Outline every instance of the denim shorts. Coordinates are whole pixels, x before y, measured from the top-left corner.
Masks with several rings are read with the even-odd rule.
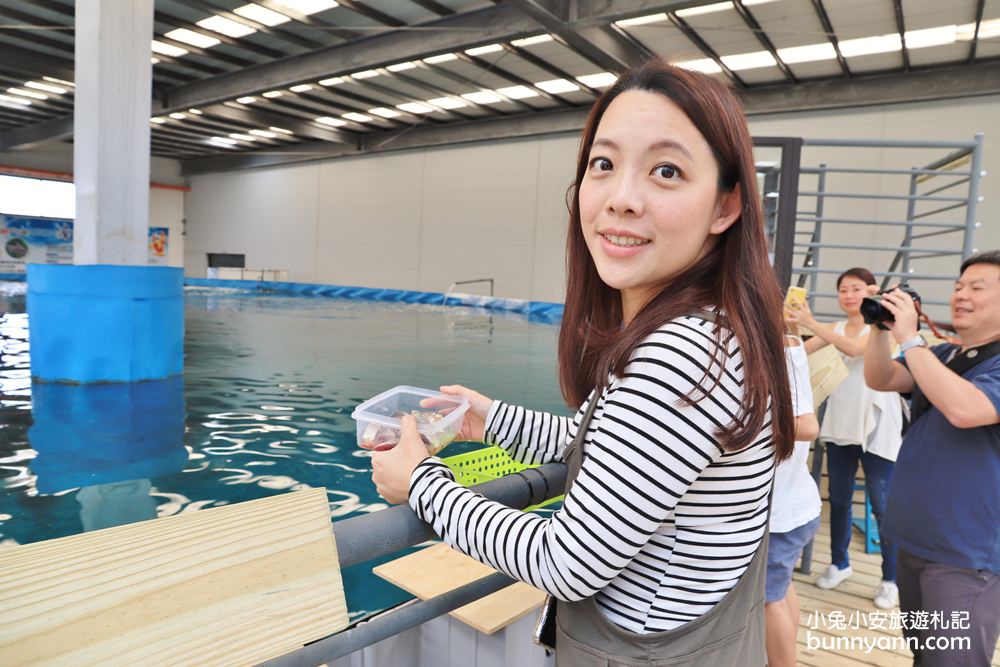
[[[794,568],[804,547],[812,538],[820,526],[820,516],[810,522],[783,533],[770,533],[768,547],[768,556],[766,580],[765,601],[769,603],[777,602],[783,599],[791,582]]]

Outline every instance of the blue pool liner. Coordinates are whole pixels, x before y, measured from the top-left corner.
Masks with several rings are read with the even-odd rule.
[[[27,306],[31,347],[31,375],[38,380],[52,382],[88,383],[97,382],[133,382],[165,378],[182,373],[183,367],[184,306],[182,269],[157,266],[75,265],[30,264],[27,268]]]
[[[556,323],[560,321],[563,313],[563,305],[557,303],[452,293],[428,292],[394,289],[287,282],[270,282],[264,281],[185,278],[185,286],[231,288],[270,293],[282,293],[347,299],[471,307],[476,307],[491,310],[519,313],[527,316],[530,321]]]
[[[110,383],[79,385],[55,383],[32,383],[32,425],[28,431],[28,441],[37,454],[30,464],[39,493],[52,494],[75,488],[114,483],[126,480],[147,479],[182,471],[188,460],[188,453],[183,444],[185,411],[182,375],[163,380],[131,383]]]

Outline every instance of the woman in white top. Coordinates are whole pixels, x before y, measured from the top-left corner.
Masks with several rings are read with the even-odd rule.
[[[769,667],[795,667],[797,663],[797,635],[800,613],[798,598],[792,582],[793,570],[805,545],[813,538],[820,524],[821,500],[817,486],[810,473],[807,461],[811,443],[820,432],[814,409],[809,366],[803,342],[798,336],[787,336],[785,350],[795,423],[795,440],[793,455],[776,467],[771,510],[765,597],[767,655]]]
[[[901,444],[902,404],[898,393],[876,391],[868,388],[864,381],[863,356],[870,329],[864,322],[860,310],[862,299],[877,293],[876,279],[869,270],[857,267],[846,271],[837,278],[838,304],[848,319],[829,326],[816,322],[806,303],[788,318],[792,321],[803,324],[816,334],[805,343],[807,354],[831,344],[839,350],[850,374],[828,397],[819,437],[826,444],[831,514],[831,564],[815,583],[819,588],[835,588],[852,574],[848,552],[851,537],[853,493],[858,463],[862,465],[869,500],[880,530],[882,561],[882,581],[875,591],[874,602],[879,608],[890,609],[898,603],[895,546],[882,535],[881,526],[894,464]]]

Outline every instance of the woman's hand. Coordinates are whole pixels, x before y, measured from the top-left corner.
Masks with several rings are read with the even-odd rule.
[[[461,385],[440,386],[440,391],[444,394],[463,397],[469,401],[469,408],[465,414],[457,440],[483,442],[485,437],[485,420],[492,405],[493,400],[473,390]]]
[[[814,331],[817,323],[812,313],[807,301],[802,301],[796,310],[798,317],[798,323],[803,325]]]
[[[373,470],[372,479],[380,496],[389,502],[395,504],[408,502],[410,479],[415,468],[429,456],[426,446],[421,438],[415,419],[410,414],[401,418],[402,429],[399,443],[392,449],[373,453],[371,457]]]

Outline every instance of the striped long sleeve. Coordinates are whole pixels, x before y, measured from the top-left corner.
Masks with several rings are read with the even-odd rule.
[[[514,460],[526,464],[540,464],[563,459],[563,454],[568,442],[568,435],[571,424],[570,418],[531,410],[494,400],[486,419],[485,438],[487,444],[502,446]]]
[[[715,387],[712,377],[719,376],[710,324],[694,318],[680,318],[665,325],[637,347],[621,378],[614,378],[601,395],[590,399],[599,401],[584,444],[585,457],[579,474],[561,509],[548,518],[507,508],[456,484],[448,468],[432,457],[417,467],[411,478],[410,505],[451,547],[567,601],[595,596],[600,609],[611,621],[631,631],[643,633],[674,628],[705,613],[733,587],[747,567],[764,534],[774,453],[768,429],[754,443],[737,453],[723,452],[716,441],[717,428],[731,423],[742,403],[742,363],[735,340],[728,343],[726,367]],[[527,414],[508,409],[508,420],[499,414],[503,407],[495,409],[495,433],[537,434],[538,426],[526,427]],[[584,408],[567,426],[567,436],[573,438]],[[712,390],[704,396],[695,388],[704,381]],[[681,400],[689,394],[698,399],[690,406]]]

